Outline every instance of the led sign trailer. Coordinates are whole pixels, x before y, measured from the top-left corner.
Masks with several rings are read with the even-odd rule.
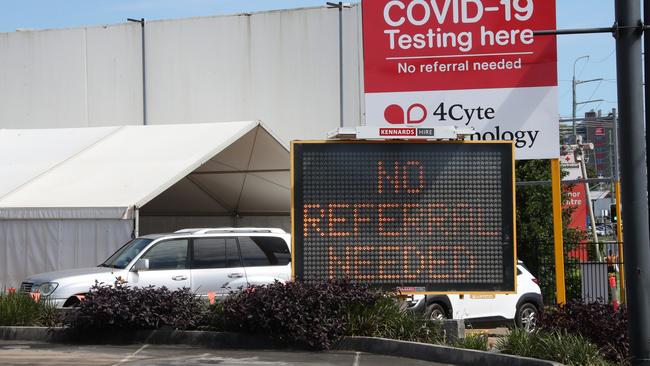
[[[512,142],[475,143],[469,142],[352,142],[348,141],[292,142],[292,227],[294,279],[306,282],[317,282],[343,278],[374,287],[411,293],[444,292],[468,293],[479,292],[515,292],[514,160]]]

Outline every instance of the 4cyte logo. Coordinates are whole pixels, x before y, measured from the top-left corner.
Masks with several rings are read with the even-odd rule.
[[[417,103],[409,106],[405,112],[401,106],[396,104],[392,104],[387,107],[384,112],[384,117],[387,122],[391,124],[417,124],[421,123],[426,119],[427,115],[427,110],[425,106],[421,104]]]

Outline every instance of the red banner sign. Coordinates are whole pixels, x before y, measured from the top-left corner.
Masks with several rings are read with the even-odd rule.
[[[555,2],[546,0],[367,0],[363,4],[365,89],[366,93],[379,92],[417,91],[550,86],[557,86],[556,55],[556,41],[554,36],[533,37],[533,30],[555,29]]]

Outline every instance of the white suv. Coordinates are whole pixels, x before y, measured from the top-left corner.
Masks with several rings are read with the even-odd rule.
[[[462,319],[473,324],[485,323],[500,324],[514,320],[516,325],[528,331],[534,331],[539,314],[543,309],[543,301],[540,288],[537,280],[526,268],[521,261],[518,261],[517,270],[517,290],[515,294],[482,295],[414,295],[410,309],[424,314],[427,318],[435,320],[450,319]]]
[[[75,306],[96,282],[112,284],[117,281],[124,282],[133,287],[164,286],[172,290],[188,288],[198,295],[205,296],[212,291],[217,297],[226,296],[229,292],[250,286],[290,280],[291,272],[290,234],[280,229],[268,228],[212,228],[208,229],[185,229],[169,234],[158,234],[143,236],[130,241],[97,267],[66,270],[33,275],[21,283],[21,292],[39,292],[42,299],[46,299],[58,307]]]

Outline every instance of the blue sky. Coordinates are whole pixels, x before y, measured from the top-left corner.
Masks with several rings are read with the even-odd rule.
[[[323,5],[326,1],[304,0],[108,0],[0,0],[0,32],[10,32],[20,28],[36,29],[74,27],[89,25],[122,23],[127,18],[165,19],[247,12],[275,9],[318,6]],[[577,101],[600,99],[605,101],[579,106],[578,116],[591,109],[602,109],[604,114],[616,107],[615,60],[615,46],[613,37],[607,33],[594,35],[570,35],[558,37],[559,110],[562,117],[571,117],[571,83],[574,61],[581,56],[589,56],[588,60],[582,59],[576,65],[576,75],[579,80],[603,78],[603,81],[579,85],[577,91]],[[557,21],[559,29],[611,26],[614,22],[614,2],[610,0],[557,0]]]

